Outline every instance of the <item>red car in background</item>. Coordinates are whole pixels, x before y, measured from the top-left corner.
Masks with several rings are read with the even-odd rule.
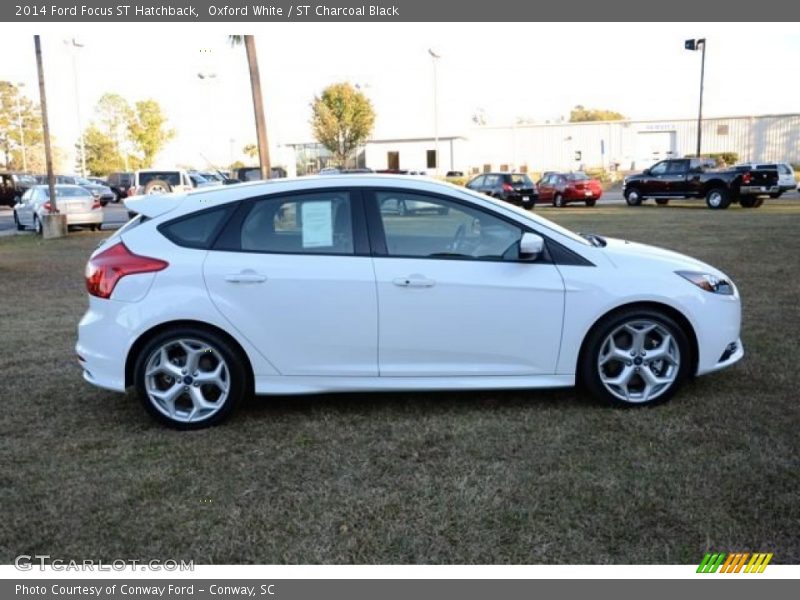
[[[545,172],[542,178],[537,185],[539,192],[538,203],[548,202],[557,207],[562,207],[571,202],[584,202],[586,206],[595,206],[597,200],[602,197],[603,190],[600,182],[579,171],[580,172]]]

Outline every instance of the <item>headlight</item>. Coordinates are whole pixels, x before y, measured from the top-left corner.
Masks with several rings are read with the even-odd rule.
[[[735,291],[732,283],[726,279],[718,277],[712,274],[700,272],[686,271],[676,271],[677,274],[704,290],[708,292],[725,295],[732,295]]]

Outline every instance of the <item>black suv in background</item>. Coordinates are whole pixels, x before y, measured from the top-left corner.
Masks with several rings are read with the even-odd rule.
[[[116,197],[115,202],[125,198],[129,195],[129,191],[134,184],[134,173],[130,172],[116,172],[110,174],[106,179],[108,185],[114,193]]]
[[[33,185],[36,185],[37,182],[34,176],[16,173],[4,172],[0,172],[0,206],[14,206],[25,192]]]
[[[513,204],[521,205],[525,209],[533,209],[538,197],[538,191],[534,183],[526,173],[493,172],[479,175],[470,180],[465,186],[469,189],[486,194]]]

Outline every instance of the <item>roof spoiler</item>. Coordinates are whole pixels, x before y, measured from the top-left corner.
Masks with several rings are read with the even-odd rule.
[[[149,218],[153,218],[169,212],[178,207],[186,198],[185,194],[165,193],[167,194],[154,194],[133,196],[125,199],[124,204],[128,210],[141,214]]]

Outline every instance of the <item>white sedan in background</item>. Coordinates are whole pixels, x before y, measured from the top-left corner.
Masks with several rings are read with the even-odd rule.
[[[87,382],[120,392],[133,385],[148,412],[166,425],[189,429],[220,423],[249,394],[292,394],[402,390],[527,389],[582,385],[593,397],[619,406],[648,405],[666,400],[689,378],[725,368],[742,358],[739,293],[726,274],[693,258],[659,248],[592,235],[580,236],[532,213],[466,189],[428,179],[378,175],[355,175],[276,180],[198,190],[191,193],[129,199],[126,206],[140,214],[96,249],[86,267],[89,308],[80,323],[76,351]],[[425,211],[386,211],[389,202],[433,208]]]
[[[103,214],[101,202],[93,196],[91,192],[79,185],[57,184],[55,188],[57,209],[61,213],[66,215],[68,226],[78,225],[87,226],[94,230],[99,230],[103,222]],[[36,185],[28,189],[14,207],[14,221],[18,230],[33,228],[39,235],[42,231],[42,224],[43,216],[51,211],[49,187],[45,185]]]

